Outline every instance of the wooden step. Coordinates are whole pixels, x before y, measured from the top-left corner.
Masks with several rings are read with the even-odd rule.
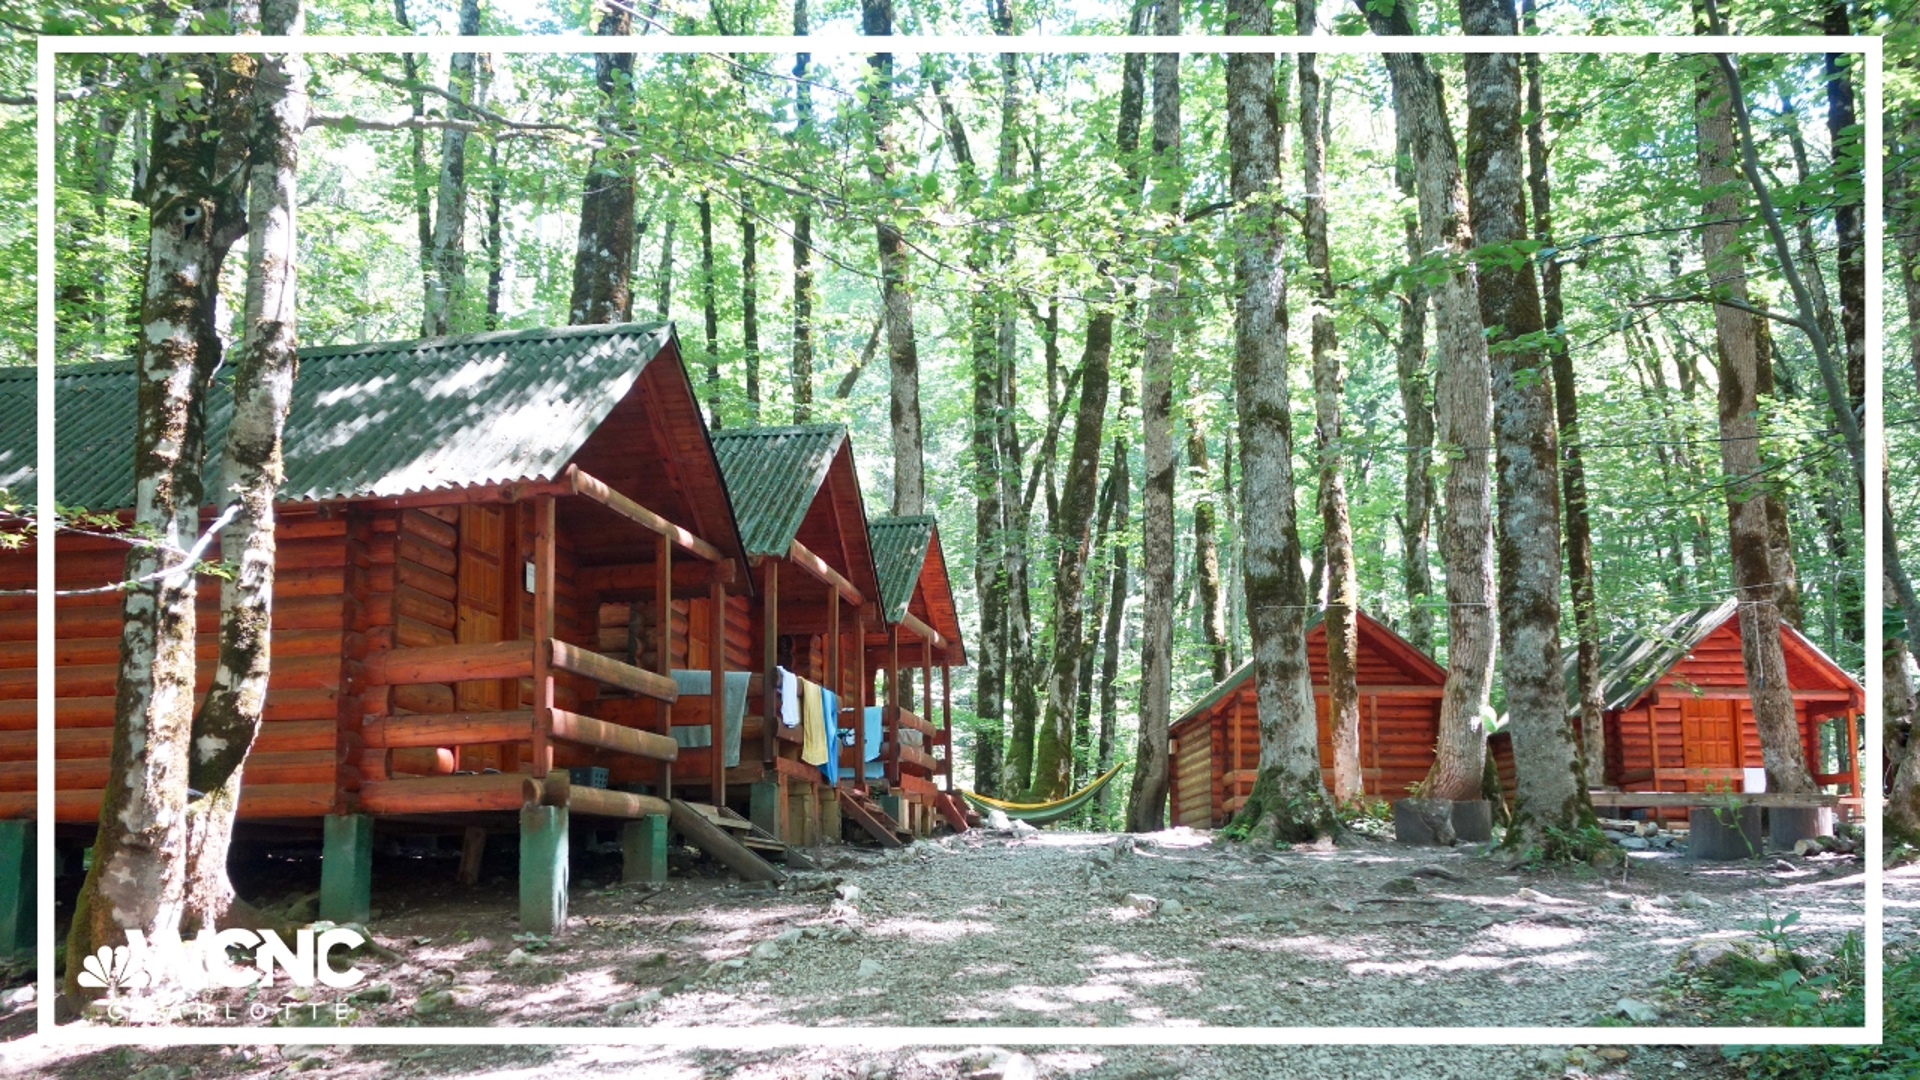
[[[903,846],[900,836],[904,831],[876,804],[866,799],[856,797],[844,789],[834,788],[844,815],[851,818],[884,848],[895,848]]]

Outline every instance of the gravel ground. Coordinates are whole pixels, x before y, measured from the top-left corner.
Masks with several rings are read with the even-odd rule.
[[[589,860],[577,869],[570,928],[549,941],[518,934],[510,879],[457,891],[433,863],[408,882],[377,877],[375,935],[390,954],[355,959],[369,977],[346,1011],[352,1026],[915,1026],[1088,1027],[1589,1025],[1618,1015],[1622,999],[1656,1009],[1655,1025],[1699,1022],[1664,992],[1663,979],[1697,942],[1748,937],[1744,922],[1797,909],[1796,938],[1826,944],[1863,922],[1860,860],[1836,855],[1704,867],[1661,852],[1637,852],[1621,868],[1527,870],[1471,849],[1410,849],[1364,839],[1342,849],[1255,853],[1183,829],[1141,838],[1083,833],[996,835],[978,831],[885,854],[852,847],[827,849],[823,870],[772,892],[688,873],[658,890],[619,886],[614,862]],[[724,1051],[641,1048],[290,1048],[55,1051],[30,1037],[0,1049],[0,1074],[86,1080],[183,1080],[187,1075],[273,1077],[308,1068],[346,1077],[466,1076],[551,1078],[556,1068],[598,1075],[889,1080],[1061,1078],[1413,1076],[1474,1078],[1732,1076],[1718,1049],[1659,1047],[1205,1047],[860,1049],[841,1045]],[[1888,938],[1912,937],[1920,910],[1920,870],[1889,874]],[[280,1007],[282,1024],[310,1020],[314,1002],[282,987],[236,993],[235,1004]]]

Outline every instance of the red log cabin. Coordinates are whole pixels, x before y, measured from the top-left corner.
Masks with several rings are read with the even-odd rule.
[[[762,686],[773,686],[776,666],[826,688],[846,704],[827,726],[830,732],[847,726],[862,746],[858,688],[868,675],[863,648],[869,612],[878,610],[879,589],[862,494],[848,432],[838,424],[719,430],[713,438],[757,587],[749,624]],[[792,844],[811,844],[840,837],[839,793],[828,783],[819,766],[802,762],[803,730],[780,721],[780,694],[760,692],[749,695],[739,766],[729,769],[729,783],[746,789],[750,821]],[[708,750],[682,750],[683,756],[699,760]]]
[[[272,669],[261,732],[245,767],[239,817],[324,828],[323,917],[365,919],[372,826],[465,833],[476,858],[474,829],[520,830],[523,916],[530,928],[564,919],[567,815],[627,823],[630,874],[663,874],[668,799],[676,789],[715,792],[712,772],[682,768],[669,722],[703,717],[719,743],[721,695],[690,698],[676,689],[675,669],[747,669],[746,615],[752,587],[725,485],[670,325],[623,325],[479,334],[411,342],[304,350],[285,433],[285,477],[278,506]],[[89,836],[107,780],[123,597],[113,592],[59,597],[56,630],[57,822]],[[130,506],[135,374],[128,362],[63,367],[55,379],[59,502],[102,512]],[[35,813],[35,597],[0,594],[0,820]],[[0,374],[0,486],[32,497],[35,384],[31,370]],[[57,540],[57,583],[68,590],[118,581],[127,549],[119,542],[62,533]],[[217,649],[218,581],[202,577],[199,592],[201,680],[209,678]],[[231,385],[218,384],[209,401],[209,478],[218,477]],[[34,587],[34,550],[0,551],[0,590]],[[604,626],[609,603],[628,605],[622,627]]]
[[[1762,751],[1746,681],[1736,600],[1692,610],[1650,634],[1632,634],[1612,644],[1601,658],[1606,785],[1628,792],[1744,791],[1745,769],[1763,767]],[[1859,808],[1858,719],[1864,708],[1865,692],[1856,680],[1797,630],[1783,624],[1781,637],[1804,753],[1817,784],[1842,788],[1842,807]],[[1510,732],[1501,729],[1489,739],[1508,799],[1514,791]],[[1578,732],[1578,700],[1571,649],[1567,649],[1569,720]],[[1838,757],[1831,772],[1824,762],[1828,748]],[[1831,725],[1833,737],[1822,740],[1822,728]]]
[[[864,776],[880,795],[879,804],[895,820],[919,836],[931,832],[937,814],[958,831],[965,831],[964,813],[951,793],[953,741],[951,710],[951,668],[967,664],[956,607],[935,519],[929,515],[884,517],[871,522],[872,547],[879,578],[879,618],[868,624],[866,638],[867,667],[884,675],[884,698],[874,698],[869,682],[867,704],[879,707],[879,759],[865,762]],[[851,772],[855,762],[874,755],[870,747],[863,756],[849,749],[843,755],[843,777]],[[936,701],[935,674],[940,684]]]
[[[1390,799],[1402,796],[1425,777],[1434,757],[1445,670],[1382,623],[1362,612],[1356,614],[1359,643],[1356,663],[1360,711],[1360,754],[1364,792],[1374,798]],[[1172,825],[1208,828],[1225,824],[1250,794],[1259,766],[1259,721],[1252,663],[1244,664],[1171,725],[1170,807]],[[1330,786],[1332,754],[1324,619],[1317,619],[1308,631],[1307,647],[1318,720],[1323,777]]]

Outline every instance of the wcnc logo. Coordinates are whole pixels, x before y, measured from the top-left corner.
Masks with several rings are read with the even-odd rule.
[[[161,935],[150,943],[142,931],[128,930],[128,945],[102,948],[85,958],[77,982],[81,986],[113,992],[157,986],[168,977],[190,992],[212,987],[238,988],[272,984],[276,967],[296,986],[309,987],[317,984],[344,989],[358,984],[365,976],[355,966],[335,971],[327,960],[334,948],[356,949],[368,940],[356,930],[336,927],[317,934],[312,928],[297,930],[291,949],[277,932],[232,928],[215,932],[203,931],[190,941],[183,941],[177,933]],[[252,967],[235,966],[228,955],[228,949],[255,950]]]

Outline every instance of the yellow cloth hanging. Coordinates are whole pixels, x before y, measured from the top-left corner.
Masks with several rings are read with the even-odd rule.
[[[803,743],[801,753],[801,762],[818,767],[828,761],[828,745],[823,717],[821,686],[803,678],[798,680],[802,723]]]

